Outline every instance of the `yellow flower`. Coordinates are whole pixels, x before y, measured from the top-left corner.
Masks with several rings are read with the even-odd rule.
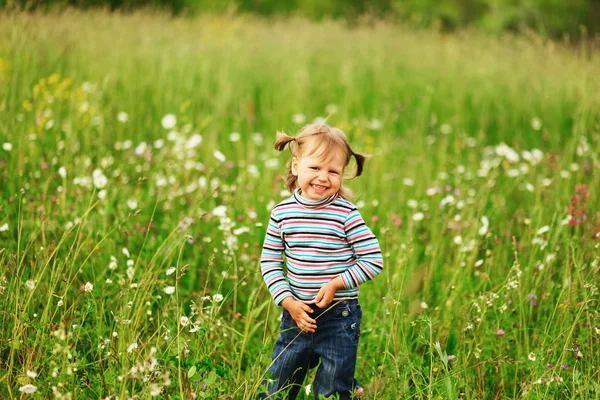
[[[33,107],[31,103],[27,100],[25,100],[24,102],[23,100],[22,107],[27,111],[31,111]]]

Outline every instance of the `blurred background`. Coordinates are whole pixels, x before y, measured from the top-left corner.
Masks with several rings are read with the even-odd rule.
[[[402,22],[417,27],[433,27],[445,31],[451,31],[461,28],[473,28],[492,33],[533,31],[541,35],[557,39],[577,40],[600,31],[600,1],[594,0],[395,0],[187,0],[0,0],[0,8],[7,10],[59,10],[69,7],[88,8],[104,8],[114,11],[128,12],[142,8],[148,8],[171,12],[173,15],[222,14],[250,14],[274,17],[296,15],[318,20],[331,18],[346,20],[350,23],[362,18],[375,18]]]

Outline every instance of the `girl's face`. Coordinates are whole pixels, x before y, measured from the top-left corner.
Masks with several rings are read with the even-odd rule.
[[[342,182],[345,166],[345,156],[342,151],[336,151],[329,157],[307,155],[300,158],[294,157],[291,164],[292,172],[297,178],[297,184],[301,191],[302,196],[310,200],[321,200],[335,194],[339,191]]]

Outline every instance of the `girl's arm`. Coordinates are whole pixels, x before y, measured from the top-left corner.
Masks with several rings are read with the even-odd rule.
[[[383,265],[383,261],[380,247],[376,237],[368,227],[357,209],[353,209],[347,217],[345,225],[345,231],[347,236],[347,240],[354,252],[357,259],[355,264],[339,276],[343,283],[343,288],[349,289],[356,287],[365,282],[372,279],[382,271]]]
[[[283,271],[283,258],[284,244],[281,238],[279,225],[275,215],[275,209],[271,214],[269,223],[267,229],[261,255],[261,273],[266,284],[276,304],[280,305],[283,299],[292,295],[289,285],[285,278]]]

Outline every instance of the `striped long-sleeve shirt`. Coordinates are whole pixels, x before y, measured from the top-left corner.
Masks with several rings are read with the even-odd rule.
[[[355,205],[335,195],[320,201],[313,201],[303,198],[297,190],[292,196],[275,206],[272,210],[261,255],[261,273],[276,304],[280,304],[283,299],[290,296],[307,304],[314,303],[320,287],[339,275],[346,288],[337,291],[333,301],[358,298],[359,285],[373,278],[382,271],[383,263],[380,246],[372,231],[368,228]]]

